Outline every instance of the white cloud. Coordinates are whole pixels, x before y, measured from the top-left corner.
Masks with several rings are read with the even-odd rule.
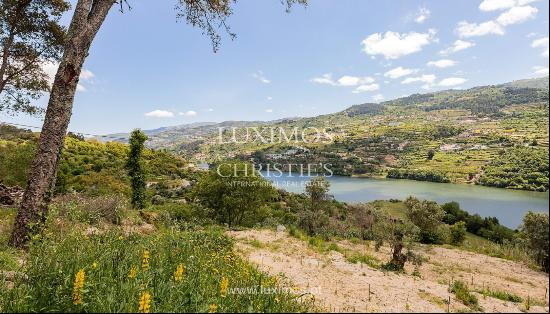
[[[351,92],[356,94],[358,93],[369,92],[379,90],[379,88],[380,88],[378,84],[374,83],[375,84],[362,85],[358,86],[354,91]]]
[[[446,78],[442,80],[438,83],[439,86],[446,87],[457,86],[462,84],[466,82],[467,80],[463,78],[453,77],[449,77],[451,78]]]
[[[156,110],[149,112],[145,113],[146,118],[147,117],[160,118],[169,118],[174,117],[174,113],[169,111],[163,110]]]
[[[208,112],[212,112],[215,110],[211,108],[208,108],[207,110]]]
[[[318,77],[311,79],[311,82],[322,84],[334,85],[336,84],[332,79],[332,75],[329,73],[325,74],[324,74],[320,77]]]
[[[546,67],[542,66],[535,66],[534,68],[533,66],[534,74],[537,76],[548,76],[549,74],[549,69],[546,65]]]
[[[448,59],[440,59],[442,60],[432,61],[428,62],[427,65],[439,68],[444,68],[451,67],[455,65],[456,65],[456,61]]]
[[[188,117],[192,117],[197,116],[197,112],[192,110],[188,110],[190,111],[183,112],[179,112],[179,115]],[[209,111],[211,111],[210,109]]]
[[[318,77],[311,79],[311,83],[312,82],[320,84],[325,84],[333,86],[355,86],[369,84],[375,82],[374,78],[370,77],[362,77],[350,76],[346,75],[341,77],[335,81],[330,73],[328,73]]]
[[[273,111],[273,109],[266,109],[265,112],[270,113],[274,112]]]
[[[423,23],[430,17],[431,13],[429,9],[422,7],[423,8],[419,8],[415,18],[414,19],[415,22],[419,24],[421,24]]]
[[[265,99],[267,99],[269,101],[273,100],[273,97],[269,96]]]
[[[385,99],[385,97],[381,94],[377,94],[373,96],[372,97],[373,101],[378,102],[379,102]]]
[[[41,65],[42,69],[48,78],[48,82],[50,86],[52,85],[59,67],[59,63],[55,61],[44,61]],[[79,77],[80,82],[86,81],[90,81],[91,79],[95,77],[94,73],[87,69],[82,69],[81,73]],[[82,92],[88,91],[86,87],[79,82],[75,91]]]
[[[387,77],[394,79],[409,75],[418,71],[415,69],[410,69],[399,66],[399,67],[392,69],[384,73],[384,76]]]
[[[81,72],[80,77],[80,79],[85,80],[89,80],[95,77],[94,73],[87,69],[83,69]]]
[[[252,74],[252,77],[256,78],[256,79],[265,84],[268,84],[272,81],[265,77],[262,71],[258,71],[258,72]]]
[[[421,33],[413,32],[401,34],[396,32],[389,31],[384,34],[380,33],[375,33],[370,35],[362,41],[363,49],[364,52],[369,55],[382,55],[387,59],[397,59],[406,55],[421,51],[423,47],[436,40],[435,38],[436,30],[431,29],[426,33]]]
[[[475,43],[467,41],[460,40],[456,40],[453,44],[453,45],[439,52],[443,55],[446,55],[458,52],[472,47],[475,46]]]
[[[340,86],[354,86],[371,83],[375,81],[374,78],[370,77],[364,77],[346,76],[342,76],[342,77],[338,79],[337,84]]]
[[[479,5],[479,9],[482,11],[493,11],[507,9],[512,7],[516,5],[516,1],[514,0],[485,0]]]
[[[544,57],[549,57],[549,37],[543,37],[545,38],[540,38],[533,41],[531,45],[534,48],[543,48],[543,51],[541,55]]]
[[[485,0],[479,5],[479,9],[482,11],[493,11],[509,9],[515,6],[523,6],[533,2],[539,1],[537,0]]]
[[[516,6],[518,7],[513,7],[499,16],[496,21],[501,25],[504,26],[515,24],[522,23],[526,21],[535,17],[538,11],[538,9],[534,7],[530,6]]]
[[[436,79],[436,76],[432,74],[426,74],[416,77],[409,77],[405,79],[400,83],[402,84],[423,83],[425,83],[424,84],[423,88],[427,89],[431,87],[434,83]]]
[[[465,21],[461,21],[463,22],[459,22],[456,32],[458,33],[459,37],[465,38],[472,37],[483,36],[491,34],[502,35],[504,34],[504,29],[499,23],[492,21],[485,22],[480,24],[473,23],[469,23]]]

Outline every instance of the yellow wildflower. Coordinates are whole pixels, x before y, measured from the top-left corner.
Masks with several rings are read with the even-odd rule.
[[[225,298],[227,295],[227,291],[229,283],[229,281],[227,277],[223,277],[220,283],[220,295]]]
[[[137,272],[137,267],[133,265],[130,270],[128,274],[128,278],[132,279],[136,278]]]
[[[141,295],[139,302],[139,307],[138,309],[139,313],[149,313],[150,311],[151,296],[149,293],[145,292]]]
[[[84,287],[85,277],[85,273],[83,269],[80,269],[76,274],[73,286],[73,301],[74,305],[78,305],[82,304],[82,291]]]
[[[150,268],[149,267],[150,254],[148,250],[144,250],[143,255],[142,268],[145,272],[146,271]]]
[[[218,306],[215,304],[211,304],[210,306],[209,313],[217,313]]]
[[[96,269],[97,267],[97,263],[95,262],[93,262],[92,267],[92,269]]]
[[[177,282],[182,280],[184,275],[185,269],[183,265],[184,264],[179,264],[175,272],[174,277],[175,281]]]

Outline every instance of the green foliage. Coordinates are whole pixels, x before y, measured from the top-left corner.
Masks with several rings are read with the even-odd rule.
[[[549,223],[549,215],[546,213],[535,213],[530,211],[524,216],[521,230],[527,239],[529,248],[531,251],[537,264],[541,266],[547,273],[550,267],[549,262],[549,234],[550,230]]]
[[[420,241],[423,243],[443,243],[443,237],[439,229],[442,224],[442,221],[445,213],[437,203],[432,201],[420,201],[413,197],[409,197],[405,202],[407,209],[407,218],[420,229]]]
[[[134,208],[143,209],[145,206],[146,201],[145,188],[145,176],[142,164],[142,156],[144,148],[144,143],[147,139],[147,137],[141,130],[137,129],[132,131],[129,142],[130,148],[126,165],[130,177],[132,192],[131,199],[131,203]]]
[[[271,183],[262,178],[260,174],[255,170],[251,164],[236,161],[218,165],[215,170],[210,171],[201,177],[191,192],[192,197],[196,198],[198,202],[210,210],[210,217],[220,223],[228,224],[230,227],[240,225],[251,226],[258,222],[262,221],[266,217],[265,207],[276,199],[277,195],[276,190],[272,187]]]
[[[535,148],[531,147],[519,147],[507,151],[499,156],[484,168],[484,172],[478,183],[483,185],[507,188],[537,191],[548,191],[549,185],[549,178],[548,149]]]
[[[462,281],[458,280],[453,282],[451,289],[451,292],[455,294],[456,298],[461,301],[465,305],[475,310],[480,310],[479,302],[476,296],[471,293],[467,285]]]
[[[128,207],[126,199],[122,196],[118,195],[113,195],[89,196],[74,194],[68,194],[56,198],[54,202],[50,206],[50,211],[53,216],[66,218],[70,221],[79,222],[87,224],[97,224],[100,222],[107,222],[113,224],[120,224],[122,217],[122,212]]]
[[[483,218],[477,214],[471,215],[467,212],[461,209],[459,204],[456,202],[451,202],[442,205],[445,215],[443,218],[443,222],[449,225],[453,225],[459,222],[465,222],[466,230],[471,233],[475,234],[488,239],[494,242],[501,243],[505,241],[513,241],[515,234],[514,230],[501,225],[496,217],[489,217]]]
[[[481,293],[485,296],[487,296],[501,300],[510,302],[519,303],[523,302],[523,298],[519,296],[509,292],[498,290],[486,289],[481,291]]]
[[[449,183],[450,179],[446,177],[446,175],[442,173],[437,171],[421,170],[406,170],[392,169],[388,171],[387,178],[400,179],[406,179],[420,181],[424,181],[444,183]]]
[[[25,187],[27,183],[27,179],[30,168],[36,149],[36,144],[32,141],[24,141],[20,142],[4,141],[0,139],[0,181],[9,186],[17,185],[23,187]]]
[[[293,295],[282,290],[275,290],[276,280],[253,268],[234,253],[232,240],[217,231],[197,232],[163,232],[148,236],[137,236],[124,237],[121,233],[111,232],[94,236],[84,236],[77,232],[72,232],[60,238],[46,236],[30,245],[25,272],[28,279],[14,282],[14,289],[9,290],[0,284],[0,308],[7,312],[137,312],[141,296],[147,292],[151,297],[150,312],[208,312],[214,303],[217,307],[218,312],[299,312],[312,310],[311,304],[299,303]],[[84,272],[83,288],[76,290],[82,300],[82,304],[74,304],[74,279],[80,269]],[[176,272],[180,265],[183,271],[179,280],[176,279]],[[260,289],[268,290],[274,293],[260,293]],[[223,288],[225,279],[227,286]]]
[[[58,62],[62,55],[65,38],[65,29],[59,22],[64,13],[70,9],[70,2],[59,0],[25,1],[5,0],[0,3],[0,48],[2,52],[2,65],[0,69],[0,111],[19,112],[34,114],[42,112],[41,108],[37,107],[35,103],[37,99],[50,90],[49,77],[45,70],[44,64]]]
[[[451,226],[450,229],[450,240],[451,244],[456,245],[461,245],[464,241],[466,238],[467,229],[466,231],[466,225],[464,221],[459,221]]]
[[[322,208],[318,208],[321,204],[329,199],[328,192],[330,188],[330,182],[326,178],[322,177],[317,177],[307,182],[305,189],[305,193],[310,199],[312,206],[312,210],[318,210]]]
[[[390,261],[383,266],[384,269],[394,271],[403,271],[406,262],[412,262],[416,265],[420,264],[421,260],[412,250],[413,243],[418,240],[419,228],[407,220],[401,220],[390,217],[387,213],[380,211],[374,212],[375,217],[375,221],[372,227],[372,232],[375,243],[375,248],[378,250],[384,243],[388,243],[392,252],[392,257]],[[406,248],[406,252],[402,251]]]

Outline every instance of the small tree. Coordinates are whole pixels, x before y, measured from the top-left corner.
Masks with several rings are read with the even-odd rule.
[[[545,213],[535,213],[530,211],[523,217],[523,224],[520,229],[523,232],[527,239],[529,248],[533,253],[535,261],[547,272],[549,271],[549,215]]]
[[[276,191],[271,184],[258,173],[251,164],[235,161],[237,162],[225,163],[220,165],[215,169],[203,175],[198,181],[191,194],[202,205],[210,209],[212,218],[220,223],[226,223],[230,227],[245,224],[252,225],[260,220],[259,214],[260,210],[277,197]]]
[[[129,176],[130,176],[132,192],[131,203],[134,208],[141,209],[145,207],[146,200],[145,189],[145,177],[142,165],[142,160],[141,160],[144,147],[144,143],[147,139],[147,137],[139,128],[132,131],[129,142],[130,144],[130,149],[126,166]]]
[[[308,182],[305,188],[305,194],[310,198],[312,210],[316,211],[323,208],[322,204],[329,200],[328,192],[330,188],[330,184],[326,178],[322,177],[318,177],[313,179]]]
[[[413,224],[417,226],[420,230],[420,241],[424,243],[436,243],[441,241],[441,237],[438,232],[443,220],[445,213],[437,203],[432,201],[420,201],[410,196],[405,202],[407,206],[407,216]]]
[[[419,228],[407,221],[393,218],[382,212],[375,212],[375,222],[373,226],[372,231],[376,244],[377,251],[384,243],[388,243],[392,252],[392,259],[383,267],[389,270],[398,271],[402,271],[406,262],[411,262],[418,266],[421,262],[419,256],[412,251],[412,245],[417,238],[419,233]],[[404,248],[407,251],[403,252]]]
[[[463,243],[466,237],[466,225],[464,221],[459,221],[450,227],[450,240],[451,244],[455,245],[459,245]]]

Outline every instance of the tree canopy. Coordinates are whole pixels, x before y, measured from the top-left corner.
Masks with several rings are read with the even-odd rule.
[[[0,111],[15,112],[22,112],[33,114],[43,111],[31,102],[37,99],[50,89],[50,78],[45,71],[46,67],[54,67],[62,54],[66,30],[58,23],[62,14],[69,9],[70,4],[62,0],[3,0],[0,4],[0,41],[1,45],[0,74]]]

